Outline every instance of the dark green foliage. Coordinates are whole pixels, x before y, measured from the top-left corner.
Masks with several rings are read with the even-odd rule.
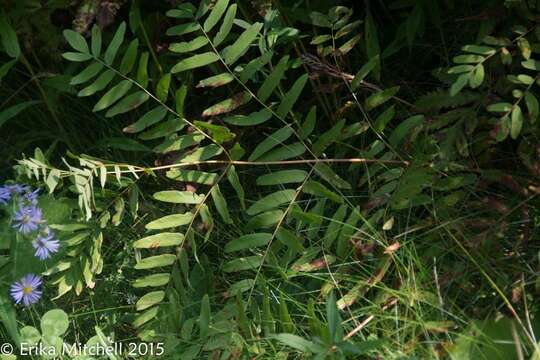
[[[63,307],[78,328],[69,328],[66,341],[106,335],[165,344],[165,358],[275,359],[438,358],[533,358],[540,353],[535,342],[538,282],[537,236],[540,186],[539,104],[540,36],[536,23],[540,10],[534,1],[493,0],[474,3],[454,1],[327,2],[215,1],[155,3],[132,0],[125,2],[51,2],[41,33],[17,22],[26,11],[13,3],[0,13],[0,118],[2,162],[15,168],[12,176],[42,185],[58,218],[52,226],[59,234],[64,252],[44,272],[48,297],[38,309],[40,314],[53,307]],[[0,293],[2,336],[15,340],[18,335],[17,320],[28,324],[31,318],[17,310]],[[12,261],[7,240],[0,243],[0,267]],[[27,42],[27,38],[51,44],[49,54]],[[96,315],[103,311],[112,317],[107,323]],[[58,22],[52,21],[60,12],[69,18]],[[80,303],[85,310],[70,310]]]

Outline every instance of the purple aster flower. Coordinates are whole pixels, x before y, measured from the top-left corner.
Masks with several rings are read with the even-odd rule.
[[[23,199],[33,205],[37,205],[37,201],[39,194],[40,189],[37,189],[33,191],[32,192],[30,187],[25,193],[23,196]]]
[[[13,221],[14,222],[13,227],[24,234],[27,234],[38,229],[39,225],[42,220],[42,213],[41,209],[35,206],[26,206],[17,211],[14,216]]]
[[[3,187],[0,187],[0,204],[7,204],[11,198],[11,193],[5,186],[1,186]]]
[[[5,204],[11,199],[14,194],[21,194],[27,190],[29,188],[25,186],[17,184],[13,185],[5,185],[0,187],[0,203]]]
[[[50,257],[52,253],[57,253],[60,246],[58,239],[54,239],[54,234],[47,228],[43,234],[38,235],[36,239],[34,240],[32,246],[36,249],[35,256],[39,258],[40,260],[44,260]]]
[[[42,294],[40,287],[42,283],[42,281],[40,277],[33,274],[28,274],[18,281],[12,284],[10,289],[10,293],[16,304],[18,304],[22,301],[25,306],[29,306],[38,302]]]

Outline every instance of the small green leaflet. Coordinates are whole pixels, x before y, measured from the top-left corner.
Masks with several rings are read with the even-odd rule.
[[[184,19],[192,19],[194,16],[195,10],[196,10],[192,3],[184,3],[180,4],[179,4],[177,8],[169,10],[166,12],[166,16],[175,18]]]
[[[487,110],[491,112],[498,112],[507,113],[511,111],[513,106],[511,103],[505,102],[500,102],[502,103],[497,103],[487,106]]]
[[[381,132],[385,129],[387,124],[394,118],[395,114],[395,105],[393,105],[389,107],[382,113],[377,117],[374,123],[374,127],[376,131]]]
[[[484,56],[467,54],[468,55],[460,55],[456,56],[453,58],[453,62],[457,64],[476,64],[481,62],[485,60]]]
[[[298,132],[300,139],[304,140],[305,139],[312,133],[315,127],[316,121],[316,106],[312,106],[309,112],[301,126]]]
[[[452,85],[450,89],[450,96],[454,96],[458,94],[467,84],[470,80],[471,74],[469,73],[465,73],[458,76],[458,77]]]
[[[234,76],[227,72],[225,73],[219,74],[202,80],[198,83],[196,87],[198,88],[205,87],[209,87],[213,88],[221,86],[229,83],[234,80]]]
[[[310,43],[310,44],[314,45],[318,45],[323,43],[331,39],[333,37],[330,35],[318,35],[320,36],[315,36]]]
[[[474,45],[466,45],[462,47],[463,51],[481,55],[493,55],[496,51],[494,48],[486,46]]]
[[[139,63],[137,71],[136,78],[137,82],[143,87],[146,88],[148,84],[149,79],[148,76],[148,68],[147,70],[149,56],[148,52],[143,52],[140,57]]]
[[[95,105],[92,112],[96,112],[105,109],[110,106],[124,96],[129,90],[132,86],[132,82],[128,80],[123,80],[120,82],[105,93]]]
[[[163,75],[156,85],[156,96],[159,101],[164,102],[167,100],[169,89],[171,79],[171,75],[172,74],[168,73],[164,75]]]
[[[158,192],[153,195],[154,199],[160,201],[173,203],[192,204],[199,204],[204,200],[204,195],[198,195],[192,192],[186,191],[180,191],[168,190],[166,191],[162,191]]]
[[[213,116],[222,114],[230,112],[245,104],[250,101],[252,96],[249,92],[243,92],[236,94],[230,98],[222,101],[204,110],[202,114],[203,117]]]
[[[303,188],[303,192],[316,196],[322,196],[330,200],[340,204],[344,201],[342,196],[333,192],[326,187],[322,184],[318,182],[313,180],[308,180]]]
[[[103,68],[103,64],[98,62],[94,62],[78,74],[71,79],[70,84],[71,85],[78,85],[86,82],[98,75]]]
[[[252,256],[248,257],[237,258],[223,265],[223,272],[235,272],[253,269],[255,269],[262,265],[263,261],[264,260],[262,256]]]
[[[154,306],[156,307],[151,308],[135,318],[132,323],[133,328],[138,328],[153,319],[157,316],[159,311],[159,306]]]
[[[294,199],[297,191],[290,189],[286,190],[281,190],[266,196],[253,204],[246,210],[247,214],[251,216],[255,215],[268,210],[271,210],[283,204],[292,202]]]
[[[217,174],[195,170],[188,170],[172,169],[166,172],[166,176],[171,179],[183,182],[192,182],[201,184],[210,185],[214,184],[218,176]]]
[[[144,91],[138,91],[134,93],[127,96],[121,100],[109,110],[107,112],[105,115],[107,117],[113,117],[120,114],[130,111],[136,108],[145,102],[149,99],[149,95]]]
[[[225,12],[227,8],[229,1],[230,0],[218,0],[213,7],[212,11],[211,12],[207,18],[204,23],[203,28],[205,32],[209,32],[219,21]]]
[[[137,56],[138,44],[138,39],[133,39],[130,43],[123,57],[120,65],[119,70],[120,73],[126,75],[132,70],[135,63]]]
[[[175,95],[175,108],[177,113],[182,117],[184,116],[185,99],[187,95],[188,87],[186,84],[182,84],[178,90],[176,90]]]
[[[187,135],[183,135],[177,138],[169,139],[163,143],[157,146],[153,149],[155,152],[164,153],[182,150],[190,146],[197,144],[205,138],[202,134],[189,134]]]
[[[290,137],[294,133],[291,127],[287,126],[282,128],[271,134],[254,149],[248,160],[250,161],[254,161],[261,157],[264,154],[276,146],[281,144]]]
[[[367,111],[374,109],[376,107],[381,105],[387,101],[395,95],[399,90],[399,86],[395,86],[381,91],[374,94],[368,97],[365,101],[365,106]]]
[[[212,52],[207,52],[205,53],[199,54],[185,59],[176,64],[171,70],[172,74],[185,71],[208,65],[215,62],[219,60],[219,56]]]
[[[349,23],[337,31],[334,38],[338,39],[348,34],[349,34],[363,23],[363,20],[359,20]],[[346,20],[344,21],[348,21],[347,16],[342,20],[339,21],[341,21]]]
[[[227,47],[222,51],[222,55],[226,64],[230,65],[237,61],[247,50],[248,48],[255,39],[264,24],[257,22],[253,24],[241,34],[233,44]]]
[[[263,55],[248,62],[243,69],[240,75],[240,82],[246,83],[251,77],[271,60],[273,55],[273,51],[266,51]]]
[[[217,184],[212,187],[211,191],[211,195],[213,199],[215,207],[223,220],[226,224],[232,224],[233,222],[232,220],[229,212],[227,203],[219,188]]]
[[[137,311],[141,311],[151,307],[161,302],[165,297],[165,292],[163,291],[155,291],[146,294],[137,301],[136,306]]]
[[[259,162],[270,161],[280,161],[298,157],[303,154],[307,150],[304,144],[300,142],[296,142],[291,144],[285,145],[274,149],[266,153],[259,158],[258,159]]]
[[[245,227],[246,231],[251,231],[255,229],[271,227],[278,223],[283,216],[283,211],[278,210],[271,211],[265,212],[251,218]]]
[[[160,138],[168,136],[175,132],[179,131],[185,127],[185,122],[180,119],[176,118],[172,118],[161,123],[142,133],[138,137],[143,140],[148,140]],[[174,139],[168,139],[174,142]]]
[[[324,237],[323,236],[324,241],[324,245],[326,249],[330,249],[344,225],[343,222],[347,214],[348,208],[348,204],[342,204],[337,210],[330,221],[327,227]]]
[[[230,166],[228,171],[227,174],[227,178],[229,182],[234,189],[237,194],[240,201],[241,206],[245,211],[245,193],[240,181],[238,175],[234,166]]]
[[[539,114],[539,104],[537,98],[531,92],[527,91],[525,94],[525,102],[528,110],[529,118],[530,122],[534,124],[537,119]]]
[[[159,267],[163,267],[172,265],[176,259],[176,255],[170,254],[163,254],[144,258],[133,267],[138,270],[150,269]]]
[[[165,232],[159,234],[148,236],[134,242],[133,247],[137,249],[152,249],[160,247],[175,246],[180,245],[184,239],[184,235],[179,233],[171,233]],[[150,230],[155,230],[164,229],[170,227],[176,226],[177,220],[170,220],[166,219],[170,216],[186,215],[184,214],[177,214],[163,217],[150,223],[146,225],[146,228]],[[160,226],[148,226],[153,223]],[[164,225],[174,225],[172,226],[162,226]],[[173,221],[176,223],[171,223]]]
[[[127,133],[135,133],[139,132],[156,123],[160,121],[164,118],[167,113],[167,109],[163,106],[159,106],[144,114],[138,121],[124,128],[123,131]]]
[[[279,84],[283,77],[287,68],[289,57],[288,55],[284,55],[265,80],[257,92],[257,96],[261,102],[265,102],[269,98],[273,91]]]
[[[473,65],[458,65],[453,67],[452,67],[448,70],[448,74],[456,74],[468,72],[474,70],[475,66]]]
[[[424,123],[424,115],[415,115],[403,121],[395,128],[391,134],[389,139],[389,143],[394,147],[398,147],[404,139],[407,134],[415,127],[420,126]]]
[[[236,239],[229,242],[225,245],[225,252],[232,252],[244,250],[267,245],[272,238],[272,233],[253,233],[255,234],[250,234],[242,236]]]
[[[96,58],[100,56],[101,52],[102,41],[101,32],[98,25],[94,24],[92,28],[91,35],[91,49],[92,55]]]
[[[86,53],[66,52],[62,54],[62,57],[69,61],[76,62],[83,62],[91,59],[92,55]]]
[[[182,214],[174,214],[165,216],[156,220],[152,221],[144,226],[149,230],[155,230],[164,229],[181,226],[188,224],[192,221],[193,217],[192,213],[187,212]],[[156,242],[161,246],[171,246],[180,244],[182,240],[183,236],[175,238],[171,236],[167,236],[163,239],[159,238],[167,245],[162,245],[160,241]],[[162,235],[166,233],[162,233],[157,235]],[[140,239],[136,244],[140,242],[142,241]],[[180,234],[173,234],[176,235],[182,235]]]
[[[223,42],[229,33],[232,28],[233,23],[236,15],[237,8],[237,4],[232,4],[227,11],[224,18],[220,28],[213,39],[213,43],[216,47]]]
[[[469,79],[469,86],[474,89],[477,88],[483,83],[485,75],[485,70],[483,65],[479,63],[475,68],[472,72],[472,73]]]
[[[201,0],[199,3],[199,7],[198,7],[194,17],[197,19],[199,19],[204,16],[207,12],[212,6],[214,2],[213,0]]]
[[[21,52],[19,43],[17,39],[17,36],[15,31],[9,23],[6,15],[2,12],[0,15],[0,37],[1,43],[6,52],[10,57],[14,58],[18,58]]]
[[[191,162],[204,161],[212,158],[222,153],[223,149],[217,145],[211,144],[206,146],[198,148],[178,161],[183,162]]]
[[[188,23],[179,25],[170,28],[166,30],[166,35],[171,36],[179,36],[183,35],[199,30],[200,28],[199,24],[195,23]]]
[[[133,287],[137,288],[150,287],[158,287],[166,285],[169,281],[170,277],[169,273],[158,273],[141,278],[137,279],[133,284]]]
[[[86,41],[82,35],[77,32],[76,32],[72,30],[68,29],[63,31],[63,33],[64,37],[72,48],[80,52],[84,53],[88,53],[90,52]]]
[[[305,170],[283,170],[272,173],[264,175],[258,177],[256,181],[257,185],[264,186],[284,184],[293,183],[300,183],[304,181],[308,174]]]
[[[108,65],[112,65],[113,62],[118,50],[124,39],[125,32],[126,28],[126,23],[122,22],[118,28],[110,43],[106,50],[104,57],[105,63]]]
[[[316,174],[333,186],[340,189],[352,189],[351,185],[334,172],[329,166],[323,163],[318,163],[314,166],[314,170]]]
[[[533,59],[529,59],[522,62],[521,63],[522,66],[527,69],[531,70],[540,71],[540,61],[538,61]]]
[[[361,40],[362,36],[362,34],[359,34],[353,37],[345,43],[338,48],[339,53],[343,56],[344,55],[351,51],[357,43]]]
[[[510,134],[512,138],[513,139],[517,139],[521,131],[523,124],[523,116],[520,105],[515,105],[512,110],[511,117],[511,121]]]
[[[351,84],[351,88],[353,91],[357,89],[362,83],[366,76],[376,67],[380,60],[378,55],[371,59],[366,63],[362,66],[355,76]]]
[[[520,74],[516,76],[515,79],[518,83],[521,83],[525,85],[531,85],[534,83],[535,79],[532,77],[528,75],[524,74]],[[507,77],[509,78],[512,76],[510,75]]]
[[[188,42],[174,43],[170,44],[169,46],[169,50],[176,53],[182,53],[191,52],[196,50],[202,47],[207,44],[208,44],[208,39],[204,36],[200,36]]]
[[[284,96],[277,110],[277,115],[283,119],[292,109],[294,105],[298,99],[308,79],[308,74],[305,74],[298,78],[288,92]]]
[[[236,115],[224,118],[223,120],[228,123],[232,125],[241,126],[251,126],[260,124],[265,122],[269,120],[272,116],[272,111],[265,109],[246,115]]]
[[[532,52],[530,44],[528,40],[524,37],[521,37],[517,39],[518,48],[519,47],[520,48],[522,56],[527,60],[529,60],[530,57]]]

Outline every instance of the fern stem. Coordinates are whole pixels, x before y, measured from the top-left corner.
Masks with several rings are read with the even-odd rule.
[[[148,167],[150,168],[128,165],[133,168],[130,170],[121,170],[120,173],[124,173],[143,172],[165,170],[169,169],[201,165],[216,165],[220,164],[229,165],[252,166],[288,165],[308,164],[327,163],[376,163],[392,165],[398,165],[408,167],[411,162],[404,160],[386,160],[362,158],[331,158],[329,159],[305,159],[276,161],[252,161],[230,160],[211,160],[186,162],[155,167]],[[128,166],[127,164],[104,164],[105,167]],[[107,174],[113,174],[116,172],[112,171]]]

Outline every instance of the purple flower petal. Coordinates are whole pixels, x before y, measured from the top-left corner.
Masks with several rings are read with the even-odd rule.
[[[5,186],[1,186],[3,187],[0,187],[0,204],[7,204],[11,198],[11,193]]]
[[[52,253],[57,253],[60,246],[60,242],[54,238],[54,234],[48,230],[48,227],[44,233],[37,236],[32,245],[36,249],[35,256],[39,258],[40,260],[44,260],[50,257]]]
[[[12,284],[10,290],[10,294],[14,300],[16,304],[22,303],[27,307],[38,302],[41,297],[42,293],[40,288],[42,281],[40,277],[36,275],[32,274],[28,274],[18,281]]]
[[[13,218],[13,223],[12,227],[16,229],[23,234],[27,234],[36,230],[39,228],[39,225],[42,221],[42,210],[35,206],[27,206],[22,208],[16,212]]]

